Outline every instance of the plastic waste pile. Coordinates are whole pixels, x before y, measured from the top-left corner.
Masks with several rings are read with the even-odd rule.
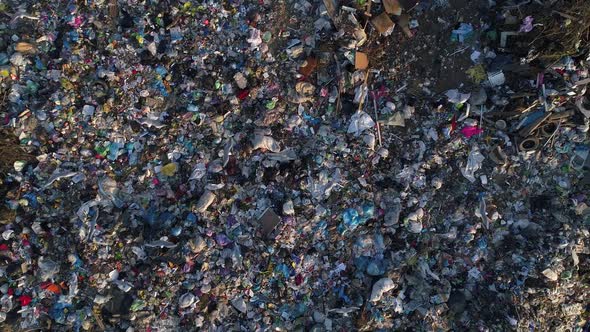
[[[136,331],[233,330],[256,331],[333,331],[377,330],[588,331],[590,254],[589,164],[590,80],[587,40],[579,43],[577,52],[548,60],[522,49],[544,33],[539,0],[512,5],[499,1],[474,1],[461,7],[452,1],[401,0],[191,1],[98,0],[94,1],[8,1],[0,4],[0,121],[22,151],[1,163],[0,256],[0,323],[12,330]],[[556,7],[552,16],[567,31],[581,24],[577,16]]]

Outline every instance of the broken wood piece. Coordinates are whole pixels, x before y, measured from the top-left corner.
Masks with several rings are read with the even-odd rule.
[[[374,110],[374,114],[376,123],[377,131],[378,135],[379,147],[382,147],[382,138],[379,121],[377,120],[380,118],[378,118],[376,94],[373,91],[372,93]]]
[[[576,111],[572,110],[568,110],[566,111],[550,114],[552,115],[546,120],[550,122],[553,121],[566,119],[574,115]]]
[[[366,4],[365,16],[370,17],[372,16],[371,11],[372,5],[372,1],[368,1],[367,6]]]
[[[363,108],[364,102],[367,96],[368,88],[367,89],[368,85],[367,84],[370,71],[366,71],[365,73],[364,82],[360,87],[361,91],[361,95],[359,101],[358,110],[359,112],[363,110]]]
[[[336,16],[337,12],[337,5],[336,0],[323,0],[323,2],[327,10],[327,12],[331,19],[334,20]]]
[[[363,45],[366,41],[367,40],[367,36],[363,28],[359,26],[354,30],[353,35],[355,38],[355,39],[357,42],[356,46],[359,47]]]
[[[519,112],[521,113],[525,113],[531,110],[539,105],[539,100],[535,100],[532,105],[525,109]]]

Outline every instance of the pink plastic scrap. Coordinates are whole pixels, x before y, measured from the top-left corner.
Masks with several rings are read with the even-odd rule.
[[[467,138],[470,138],[475,135],[481,134],[483,131],[483,129],[476,126],[465,126],[467,127],[463,127],[460,132]]]

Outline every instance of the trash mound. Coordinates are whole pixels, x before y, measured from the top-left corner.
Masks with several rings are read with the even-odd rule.
[[[0,322],[8,330],[87,331],[198,331],[202,330],[305,331],[441,330],[446,331],[585,331],[589,330],[590,216],[588,189],[590,184],[588,8],[583,1],[539,0],[396,0],[194,1],[89,0],[85,1],[7,1],[0,4],[0,152],[2,212],[0,221]]]

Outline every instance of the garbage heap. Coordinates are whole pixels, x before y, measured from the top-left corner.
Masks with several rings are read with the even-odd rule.
[[[371,330],[502,331],[588,331],[590,263],[589,150],[590,84],[588,42],[588,8],[582,1],[342,0],[243,1],[167,0],[7,1],[0,4],[1,174],[0,243],[0,322],[10,330],[93,331],[367,331]]]

